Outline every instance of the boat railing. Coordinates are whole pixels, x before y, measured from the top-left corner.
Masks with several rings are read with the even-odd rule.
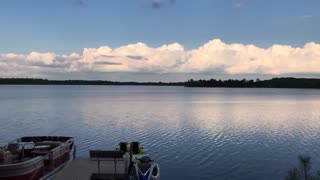
[[[66,143],[70,144],[74,142],[74,140],[75,139],[71,138],[69,139],[64,143]]]
[[[24,136],[26,137],[22,137],[17,140],[17,141],[28,142],[33,141],[33,142],[50,141],[58,141],[62,142],[73,141],[73,138],[72,137],[62,136]]]
[[[7,164],[0,165],[0,172],[2,172],[4,170],[15,169],[25,167],[31,166],[29,165],[33,164],[37,164],[41,162],[41,165],[43,161],[43,157],[42,156],[38,156],[38,157],[33,158],[26,161],[20,162],[19,163]]]

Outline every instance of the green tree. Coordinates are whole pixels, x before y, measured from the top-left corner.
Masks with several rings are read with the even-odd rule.
[[[293,168],[293,169],[288,171],[288,174],[286,178],[284,179],[287,180],[300,180],[300,174],[298,169],[297,168]]]
[[[299,167],[301,168],[294,168],[288,171],[288,173],[285,179],[286,180],[320,180],[320,170],[316,175],[312,175],[310,172],[312,166],[311,161],[311,157],[309,156],[304,156],[300,155],[299,157],[298,155]]]
[[[304,180],[309,180],[310,174],[311,164],[311,160],[310,162],[311,158],[308,156],[303,156],[301,155],[298,157],[299,161],[300,167],[304,177]]]

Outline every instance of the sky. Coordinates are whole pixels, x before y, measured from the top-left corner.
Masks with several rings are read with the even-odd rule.
[[[163,0],[6,0],[2,0],[0,7],[0,77],[36,77],[52,79],[94,79],[128,81],[183,81],[188,79],[215,78],[227,79],[258,78],[262,79],[280,76],[309,77],[320,78],[320,0]]]

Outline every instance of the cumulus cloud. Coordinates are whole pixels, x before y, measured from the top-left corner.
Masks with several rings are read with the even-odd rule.
[[[180,68],[184,71],[194,71],[199,72],[204,71],[214,71],[214,69],[221,69],[227,73],[232,74],[250,73],[255,74],[275,74],[298,73],[320,73],[320,45],[312,42],[307,44],[303,47],[296,48],[285,45],[273,45],[272,47],[265,49],[257,47],[253,45],[233,44],[227,44],[217,39],[209,42],[197,49],[190,51],[190,59]]]
[[[81,57],[79,54],[74,53],[67,55],[60,55],[53,53],[46,53],[32,52],[28,54],[16,54],[12,53],[4,54],[0,54],[0,76],[4,77],[13,76],[18,76],[33,77],[39,75],[45,75],[50,72],[63,73],[77,71],[79,70],[75,66]]]
[[[127,57],[131,59],[140,60],[147,60],[149,59],[142,56],[140,56],[128,55]]]
[[[229,44],[225,43],[219,39],[214,39],[195,49],[185,50],[181,44],[177,43],[169,44],[154,48],[140,42],[135,44],[131,44],[113,49],[107,46],[103,46],[98,48],[84,48],[82,53],[62,54],[33,52],[26,54],[20,54],[12,53],[0,54],[0,76],[23,76],[32,77],[38,75],[44,75],[50,73],[96,72],[132,72],[173,73],[224,73],[233,75],[240,74],[270,74],[275,75],[293,73],[320,73],[320,45],[313,42],[308,43],[301,47],[294,47],[286,45],[274,45],[268,48],[261,48],[254,45],[234,44]]]
[[[95,64],[108,65],[121,65],[122,63],[113,62],[105,61],[101,61],[99,62],[95,62]]]

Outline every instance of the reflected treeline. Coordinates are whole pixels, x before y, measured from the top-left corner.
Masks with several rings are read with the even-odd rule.
[[[316,79],[296,78],[272,78],[274,79],[266,80],[245,80],[247,79],[239,80],[231,80],[233,79],[225,80],[218,80],[214,79],[206,80],[195,80],[191,79],[185,83],[185,86],[190,87],[227,87],[248,88],[320,88],[320,79]]]
[[[0,78],[0,84],[15,85],[136,85],[165,86],[184,86],[184,82],[168,82],[170,83],[164,82],[122,82],[112,81],[92,80],[52,80],[44,79],[24,78]]]
[[[298,166],[288,171],[287,178],[286,176],[285,180],[320,180],[320,172],[319,170],[316,174],[312,174],[311,171],[312,164],[311,163],[311,158],[308,156],[299,156],[298,158],[299,164]]]

